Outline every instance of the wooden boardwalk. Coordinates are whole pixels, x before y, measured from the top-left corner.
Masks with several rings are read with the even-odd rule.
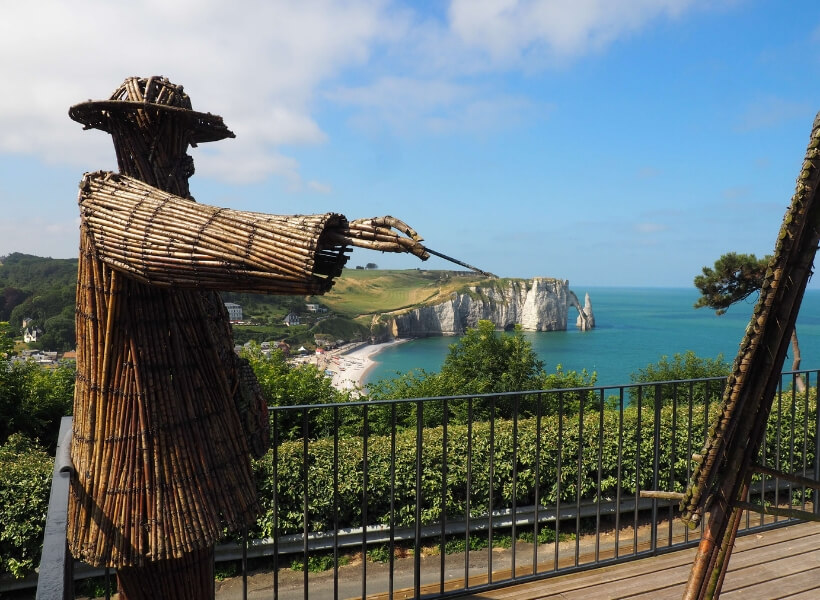
[[[721,595],[721,600],[767,600],[771,599],[810,600],[820,599],[820,523],[805,523],[738,537]],[[688,549],[621,564],[514,586],[464,597],[476,599],[511,600],[610,600],[630,599],[653,600],[681,600],[696,549]]]

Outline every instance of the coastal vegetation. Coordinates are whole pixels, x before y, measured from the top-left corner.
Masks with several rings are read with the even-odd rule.
[[[239,345],[249,342],[283,341],[291,346],[315,348],[317,335],[332,340],[363,341],[386,334],[375,315],[416,307],[426,303],[439,301],[478,283],[485,285],[493,281],[472,273],[453,271],[431,271],[419,269],[397,270],[378,270],[374,263],[368,263],[368,268],[346,269],[328,294],[316,297],[286,296],[223,292],[221,296],[225,302],[234,302],[243,306],[244,322],[233,326],[234,340]],[[75,331],[74,323],[77,259],[56,259],[16,253],[0,258],[0,321],[8,321],[19,339],[24,320],[29,319],[26,326],[43,332],[30,346],[34,348],[61,352],[74,349]],[[289,313],[298,315],[301,323],[288,326],[283,322]],[[306,309],[306,303],[318,304],[329,312],[313,313]]]
[[[259,538],[274,534],[272,496],[274,455],[277,464],[278,534],[301,532],[304,482],[308,482],[310,530],[318,531],[331,526],[333,477],[340,481],[338,512],[341,527],[360,520],[363,493],[368,496],[368,523],[384,523],[391,517],[386,503],[392,476],[395,482],[394,512],[398,523],[409,524],[416,518],[415,469],[419,458],[424,489],[421,508],[422,523],[434,523],[443,515],[464,517],[468,502],[472,516],[510,504],[514,496],[517,504],[564,501],[579,491],[584,495],[630,493],[652,481],[651,461],[618,466],[618,456],[648,455],[656,417],[659,421],[663,452],[658,461],[671,489],[681,490],[680,465],[684,431],[703,431],[719,402],[721,382],[711,378],[694,397],[700,409],[689,413],[680,407],[681,387],[666,383],[650,396],[603,397],[593,389],[595,374],[562,370],[548,373],[521,331],[499,332],[485,321],[453,344],[439,372],[411,371],[367,386],[370,401],[425,396],[464,396],[447,400],[406,400],[393,405],[359,400],[349,392],[333,388],[324,373],[311,364],[290,365],[279,351],[266,356],[254,343],[245,352],[271,406],[307,406],[296,411],[274,410],[276,449],[255,463],[256,477],[265,511],[251,533]],[[0,571],[19,577],[31,571],[39,560],[59,417],[71,413],[74,372],[69,364],[48,371],[26,363],[11,365],[13,326],[0,324],[0,555]],[[664,357],[632,374],[633,383],[722,376],[729,367],[720,359],[702,359],[691,353]],[[816,405],[815,390],[783,396],[781,429],[794,432]],[[605,441],[600,459],[587,443],[592,438]],[[422,454],[416,457],[416,438],[421,420]],[[814,449],[814,442],[796,439],[793,447]],[[306,477],[301,464],[306,450],[310,467]],[[519,474],[515,490],[509,485],[512,469]],[[443,481],[441,467],[445,450],[448,467]],[[471,468],[469,487],[465,468],[469,453]],[[812,458],[796,452],[795,464]],[[367,473],[361,455],[367,443]],[[777,444],[776,431],[771,430],[769,444]],[[429,499],[440,499],[446,486],[445,505]],[[625,436],[618,443],[620,422]],[[334,442],[340,458],[334,464]],[[505,396],[486,397],[486,393],[501,393]],[[659,413],[651,407],[660,399]],[[532,392],[551,388],[561,392]],[[600,493],[597,473],[600,460]]]
[[[542,501],[555,501],[559,476],[562,498],[574,493],[578,484],[577,453],[584,437],[601,435],[608,443],[617,439],[617,422],[622,418],[629,437],[622,451],[631,452],[650,441],[635,436],[634,429],[650,430],[653,411],[632,401],[621,407],[616,399],[603,399],[592,392],[595,374],[561,370],[547,374],[521,331],[499,332],[484,323],[453,344],[439,373],[411,372],[369,385],[370,400],[467,394],[466,398],[449,400],[446,409],[441,401],[426,401],[421,415],[423,444],[422,467],[430,498],[439,498],[444,431],[442,423],[447,422],[448,499],[446,507],[424,505],[423,522],[432,523],[442,514],[464,514],[467,490],[464,469],[468,440],[472,454],[471,512],[484,510],[492,497],[495,507],[510,500],[511,489],[503,484],[515,461],[520,480],[516,495],[518,503],[531,502],[537,485],[543,486]],[[376,402],[355,402],[350,392],[333,388],[325,374],[311,364],[290,365],[279,351],[266,356],[253,344],[245,353],[271,406],[311,406],[300,411],[278,411],[274,417],[279,485],[279,533],[292,532],[301,513],[303,473],[300,466],[306,436],[310,458],[311,530],[327,527],[333,436],[337,432],[341,461],[336,470],[340,481],[344,480],[340,511],[355,523],[364,489],[361,454],[365,437],[368,445],[367,493],[375,504],[367,510],[374,523],[388,518],[381,503],[390,473],[390,448],[394,423],[396,444],[395,473],[398,488],[396,511],[404,523],[414,514],[415,448],[420,401],[405,401],[391,406]],[[2,571],[21,577],[38,563],[59,417],[71,412],[74,372],[69,364],[50,371],[26,364],[11,366],[9,337],[0,331],[0,408],[4,428],[0,437],[0,545]],[[632,374],[635,381],[719,374],[720,364],[691,355],[675,356]],[[257,481],[266,512],[259,519],[252,535],[265,536],[272,534],[272,452],[256,462]],[[603,461],[603,489],[609,493],[617,483],[615,447],[608,446]],[[661,413],[664,428],[674,417],[675,391],[670,388]],[[517,453],[516,442],[541,435],[540,450]],[[803,419],[805,400],[798,394],[793,419]],[[691,427],[703,428],[704,411],[695,411]],[[563,464],[558,474],[555,443],[560,439]],[[587,472],[595,458],[583,453],[582,469]],[[493,461],[494,479],[485,481],[489,462]],[[525,393],[541,389],[562,389],[561,393]],[[509,394],[494,399],[481,395],[492,392]],[[540,474],[536,482],[533,468],[537,461]],[[583,493],[592,484],[582,478]],[[582,420],[566,417],[583,412]],[[703,396],[713,406],[718,398]],[[640,482],[650,476],[642,470]],[[494,441],[490,448],[490,427]]]

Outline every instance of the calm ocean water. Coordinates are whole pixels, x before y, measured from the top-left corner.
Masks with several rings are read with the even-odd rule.
[[[569,330],[564,332],[525,333],[550,373],[558,363],[566,370],[581,370],[596,371],[598,385],[617,385],[629,382],[631,373],[666,356],[691,350],[700,356],[714,358],[721,354],[728,363],[732,363],[754,307],[757,296],[730,308],[727,314],[718,317],[709,309],[693,309],[698,293],[696,289],[632,288],[591,288],[574,290],[582,300],[584,293],[589,292],[596,321],[596,329],[583,333],[574,328],[577,311],[570,309]],[[432,371],[439,370],[451,344],[457,339],[452,337],[417,339],[389,348],[373,357],[377,364],[368,375],[366,381],[372,381],[416,368]],[[803,369],[820,369],[820,290],[810,290],[805,294],[797,324]],[[786,359],[785,370],[791,369],[791,355]]]

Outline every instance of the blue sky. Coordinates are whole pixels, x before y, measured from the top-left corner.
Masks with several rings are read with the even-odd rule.
[[[725,251],[770,254],[800,166],[814,116],[820,108],[820,2],[797,0],[603,0],[402,2],[312,1],[293,2],[139,1],[127,3],[42,1],[4,5],[0,39],[0,256],[15,251],[66,258],[77,254],[76,185],[84,171],[116,168],[109,137],[68,120],[67,107],[89,98],[105,98],[128,75],[163,75],[186,86],[196,109],[221,114],[238,137],[192,150],[197,169],[190,186],[199,202],[280,214],[342,212],[351,219],[392,214],[416,228],[432,248],[503,276],[567,278],[575,289],[591,286],[691,286],[693,277]],[[386,269],[423,266],[415,257],[355,251],[349,266],[373,262]],[[424,267],[451,268],[450,264],[433,257]]]

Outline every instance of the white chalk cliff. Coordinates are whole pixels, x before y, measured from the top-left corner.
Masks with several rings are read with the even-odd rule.
[[[551,331],[566,330],[570,306],[578,310],[577,326],[584,330],[595,327],[589,295],[586,295],[586,307],[581,307],[577,297],[569,288],[569,281],[548,278],[535,278],[530,280],[518,279],[506,279],[491,281],[479,286],[471,286],[463,292],[452,294],[446,301],[417,307],[402,313],[390,315],[392,319],[392,334],[397,337],[419,337],[463,334],[467,328],[475,327],[479,320],[490,320],[499,329],[510,329],[519,323],[524,331]]]

